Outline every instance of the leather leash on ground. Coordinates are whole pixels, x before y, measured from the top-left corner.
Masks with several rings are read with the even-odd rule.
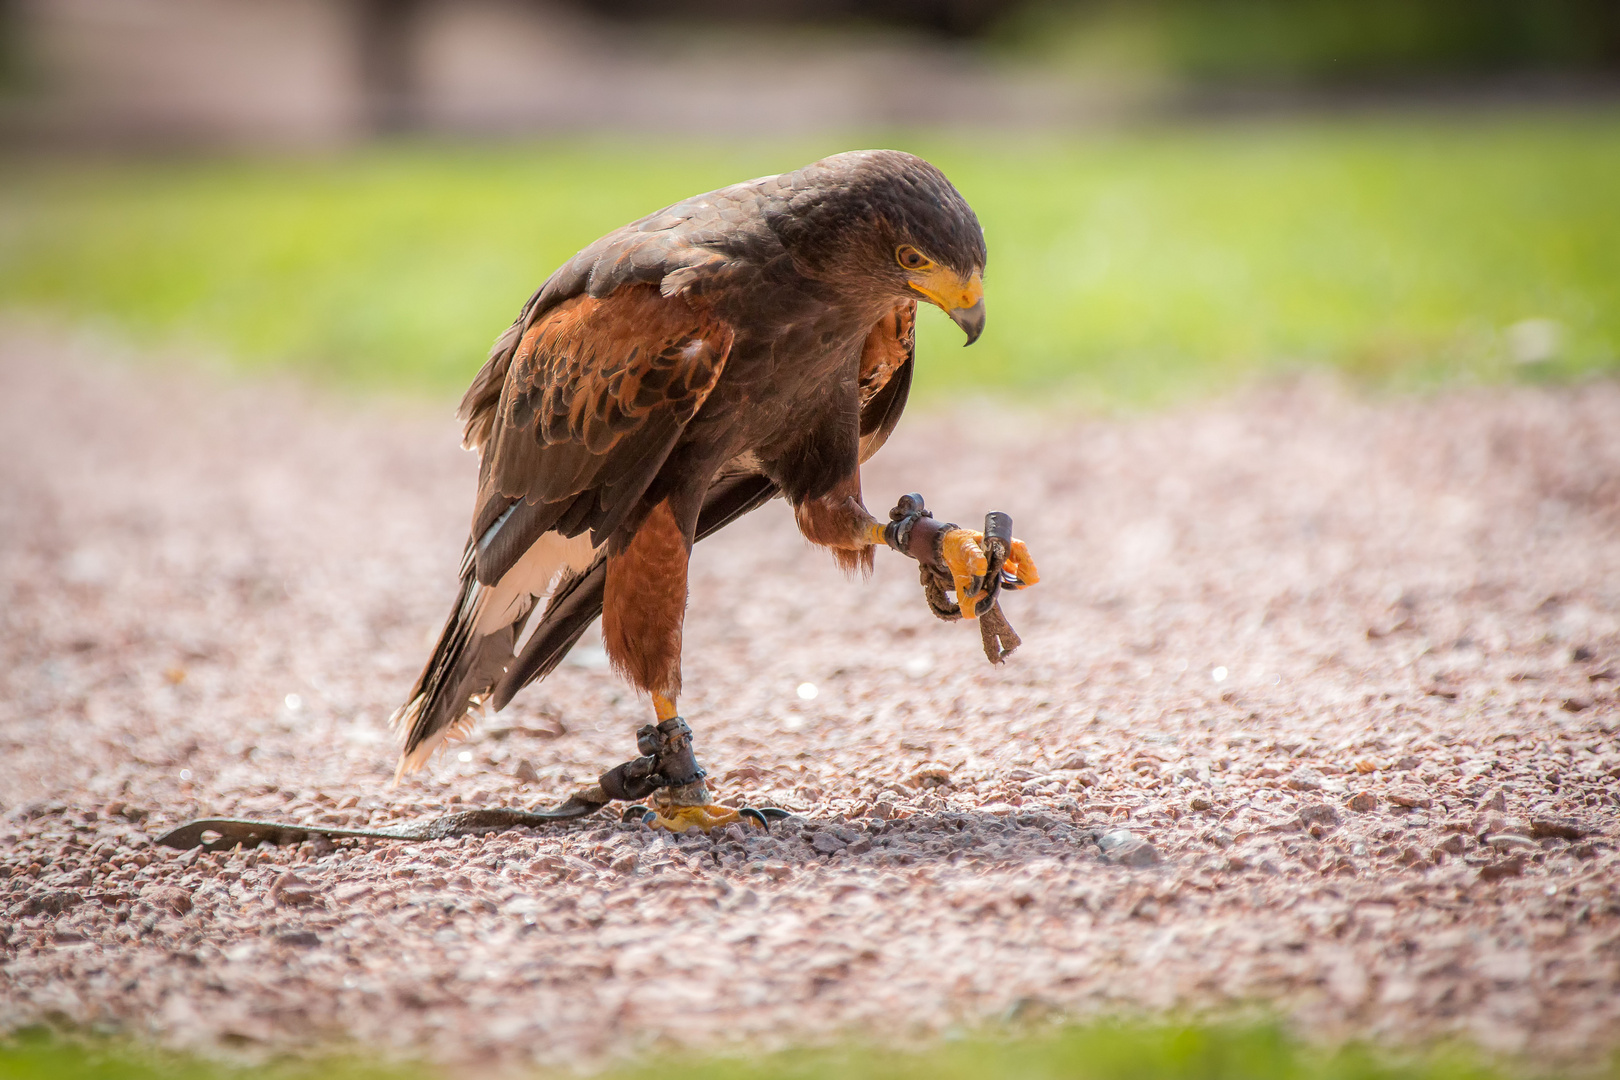
[[[464,837],[522,827],[537,827],[588,816],[614,800],[640,800],[662,788],[683,786],[702,779],[704,772],[697,764],[691,748],[691,732],[684,720],[676,717],[656,725],[646,725],[638,731],[638,748],[643,755],[606,771],[596,784],[575,793],[554,809],[544,810],[497,808],[467,810],[417,822],[375,829],[364,829],[225,818],[197,819],[157,837],[156,843],[186,851],[200,846],[206,851],[228,850],[240,844],[250,846],[267,841],[277,844],[299,843],[312,837],[424,841]],[[768,831],[770,821],[786,818],[788,812],[775,808],[743,808],[738,812]],[[624,821],[639,820],[649,812],[646,806],[633,806],[624,812]]]
[[[954,579],[941,554],[944,534],[958,527],[953,523],[936,521],[918,492],[902,496],[890,513],[890,524],[886,527],[885,539],[890,547],[918,561],[920,581],[932,614],[943,620],[954,621],[965,617],[959,602],[953,602],[947,594],[955,588]],[[993,664],[999,664],[1022,643],[1006,618],[999,603],[999,592],[1025,587],[1023,582],[1003,571],[1012,543],[1012,519],[1005,513],[993,511],[985,515],[983,547],[988,563],[985,573],[971,581],[972,595],[985,594],[974,603],[973,613],[978,619],[985,656]]]
[[[183,824],[157,838],[156,843],[185,851],[200,846],[206,851],[228,850],[238,845],[254,846],[266,840],[276,844],[294,844],[313,837],[427,841],[476,835],[520,827],[536,827],[583,817],[605,805],[584,800],[577,794],[552,810],[530,811],[508,808],[474,809],[392,827],[376,829],[356,829],[333,826],[307,825],[246,819],[204,818]]]

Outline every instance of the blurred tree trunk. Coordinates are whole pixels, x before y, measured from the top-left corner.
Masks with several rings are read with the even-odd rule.
[[[418,127],[421,121],[418,97],[416,29],[422,0],[356,0],[358,9],[359,61],[360,81],[370,128],[377,133],[400,132]]]

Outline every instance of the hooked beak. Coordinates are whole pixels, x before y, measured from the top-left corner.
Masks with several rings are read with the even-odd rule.
[[[969,307],[948,310],[947,314],[966,334],[966,345],[972,345],[982,334],[985,323],[985,303],[981,298]]]
[[[985,322],[985,313],[981,275],[977,271],[965,280],[946,267],[935,267],[914,276],[909,283],[911,288],[939,307],[963,330],[967,337],[966,345],[972,345],[982,333]]]

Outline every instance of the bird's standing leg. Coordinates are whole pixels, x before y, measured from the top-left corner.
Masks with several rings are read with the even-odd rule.
[[[714,805],[692,747],[692,731],[678,713],[676,702],[682,685],[680,664],[690,542],[668,500],[656,506],[623,549],[609,555],[603,598],[602,632],[605,647],[615,669],[652,698],[655,720],[638,731],[638,745],[645,763],[641,785],[627,789],[640,798],[652,786],[648,824],[678,832],[694,827],[706,830],[743,821],[763,828],[765,819],[757,812]],[[613,785],[610,773],[603,783],[604,790]]]

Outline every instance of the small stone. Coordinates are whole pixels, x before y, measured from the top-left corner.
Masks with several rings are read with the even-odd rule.
[[[1479,876],[1480,881],[1492,882],[1511,877],[1517,877],[1522,875],[1526,864],[1526,857],[1521,854],[1500,862],[1480,867]]]
[[[281,943],[291,946],[307,948],[319,946],[320,942],[318,935],[312,931],[305,930],[284,932],[277,935],[276,940]]]
[[[950,770],[942,765],[925,765],[913,771],[907,779],[906,784],[913,788],[930,789],[950,785]]]
[[[1141,868],[1156,865],[1161,861],[1158,851],[1152,844],[1140,839],[1135,839],[1130,843],[1122,845],[1112,850],[1107,857],[1110,862],[1132,868]]]
[[[1201,812],[1213,809],[1214,804],[1211,799],[1203,795],[1195,795],[1189,801],[1189,805],[1190,809],[1196,812]]]
[[[858,855],[863,854],[871,850],[873,846],[873,842],[870,837],[863,836],[849,843],[846,849],[847,853],[853,855]]]
[[[1479,803],[1477,809],[1483,812],[1490,811],[1505,812],[1507,808],[1505,793],[1498,787],[1490,791]]]
[[[824,854],[832,854],[844,850],[847,845],[835,835],[826,832],[816,833],[810,844],[817,852]]]
[[[1426,794],[1412,788],[1401,788],[1390,791],[1387,796],[1392,805],[1413,808],[1429,808],[1432,804],[1432,799]]]
[[[177,915],[184,915],[192,910],[193,904],[192,896],[188,890],[173,886],[156,886],[145,890],[141,897],[156,906],[166,907]]]
[[[1530,851],[1539,850],[1539,846],[1533,840],[1526,836],[1510,833],[1500,833],[1486,837],[1485,844],[1500,851]]]
[[[290,871],[281,875],[272,885],[269,896],[273,903],[291,906],[302,906],[312,904],[318,900],[318,893],[314,886]]]
[[[1121,846],[1137,839],[1134,833],[1126,829],[1119,829],[1110,831],[1099,836],[1096,842],[1105,852]]]
[[[1363,813],[1378,810],[1380,803],[1378,798],[1370,792],[1363,791],[1355,794],[1347,801],[1347,805],[1350,810]]]
[[[1409,771],[1418,768],[1422,763],[1421,759],[1414,755],[1404,755],[1394,764],[1393,769],[1397,771]]]
[[[1341,823],[1341,817],[1336,809],[1327,803],[1315,803],[1301,807],[1298,813],[1299,822],[1307,826],[1315,825],[1325,827],[1335,826]]]
[[[1573,841],[1579,840],[1587,836],[1587,831],[1575,822],[1568,819],[1557,819],[1542,817],[1532,818],[1530,825],[1530,836],[1537,838],[1558,838]]]
[[[1082,753],[1075,753],[1066,758],[1063,763],[1057,766],[1058,771],[1078,771],[1084,769],[1087,764],[1086,756]]]
[[[364,882],[348,882],[337,886],[334,892],[334,899],[343,904],[353,903],[370,895],[375,891],[371,884]]]
[[[541,778],[533,765],[526,757],[519,760],[514,772],[515,778],[524,784],[538,784]]]
[[[1435,850],[1446,854],[1457,855],[1466,850],[1467,842],[1462,833],[1451,833],[1436,846]]]
[[[1285,782],[1286,786],[1291,789],[1301,791],[1320,791],[1323,786],[1323,780],[1321,776],[1312,770],[1301,768],[1290,775]]]
[[[1592,701],[1588,698],[1576,696],[1564,699],[1561,706],[1563,710],[1572,713],[1578,713],[1584,711],[1592,707]]]
[[[1427,865],[1431,860],[1413,846],[1406,846],[1398,856],[1397,861],[1404,866]]]
[[[1127,830],[1116,830],[1099,836],[1097,842],[1108,862],[1118,865],[1135,868],[1151,866],[1160,862],[1160,855],[1154,846]]]
[[[53,875],[46,883],[58,889],[86,886],[92,884],[92,873],[88,867]]]

